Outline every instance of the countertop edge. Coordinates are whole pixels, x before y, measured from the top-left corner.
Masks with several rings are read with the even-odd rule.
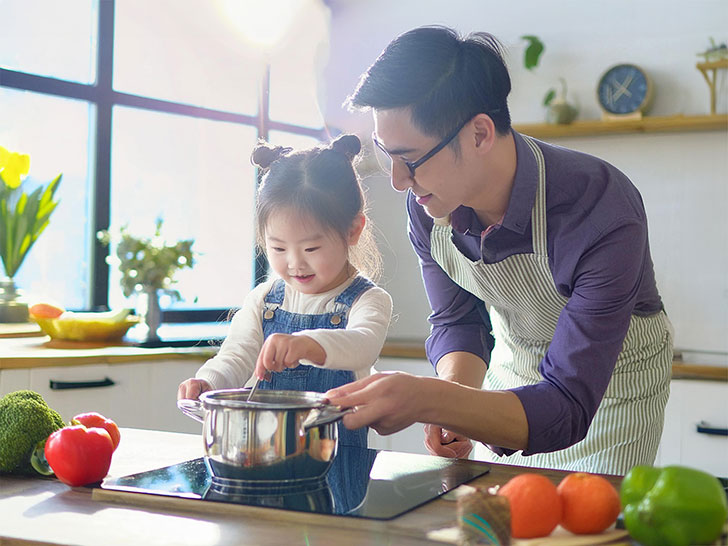
[[[701,380],[724,381],[728,382],[728,367],[693,363],[677,357],[673,362],[672,371],[672,379],[688,379]],[[405,341],[394,341],[385,343],[380,355],[381,357],[400,358],[427,359],[424,347],[424,343],[419,344]]]
[[[218,346],[147,348],[125,345],[106,347],[71,349],[52,349],[43,346],[45,338],[16,338],[13,342],[16,346],[9,356],[0,356],[0,370],[97,364],[122,364],[120,363],[178,360],[199,360],[201,363],[216,354]],[[721,381],[728,382],[728,367],[695,363],[676,358],[672,367],[672,379],[681,379]],[[392,340],[385,343],[379,357],[426,360],[424,342],[416,342],[405,340]],[[40,349],[47,351],[41,358],[36,352]],[[10,339],[3,339],[0,343],[8,343]]]

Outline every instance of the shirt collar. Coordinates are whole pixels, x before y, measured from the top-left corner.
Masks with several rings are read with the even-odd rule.
[[[511,129],[516,147],[517,161],[516,172],[509,202],[501,226],[523,235],[531,219],[531,213],[535,200],[539,174],[536,159],[522,135]],[[452,228],[461,233],[470,233],[479,235],[488,226],[483,226],[470,207],[461,206],[452,213],[451,222]]]

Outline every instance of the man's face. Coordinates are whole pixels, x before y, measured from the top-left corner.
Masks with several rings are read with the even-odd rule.
[[[409,189],[416,195],[418,203],[424,207],[428,215],[437,218],[446,216],[460,206],[468,202],[470,195],[465,159],[462,154],[456,155],[450,146],[446,146],[417,168],[413,177],[405,162],[413,163],[424,156],[440,143],[440,139],[423,134],[412,123],[409,109],[374,110],[375,134],[377,139],[391,157],[391,181],[393,188],[400,192]],[[461,143],[464,129],[454,138]]]

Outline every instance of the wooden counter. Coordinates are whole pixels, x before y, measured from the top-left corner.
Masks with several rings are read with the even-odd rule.
[[[0,369],[27,368],[92,364],[103,364],[174,359],[179,360],[198,360],[202,362],[215,354],[218,348],[203,341],[196,347],[141,348],[132,344],[119,344],[113,345],[93,343],[52,342],[48,337],[38,337],[0,338]],[[683,360],[678,355],[673,364],[673,379],[696,379],[728,381],[728,366],[702,365]],[[390,340],[383,346],[381,357],[422,359],[426,359],[424,343],[407,340]]]
[[[437,499],[391,521],[379,521],[301,513],[268,508],[236,506],[235,515],[207,510],[201,512],[191,508],[127,505],[95,500],[90,488],[71,488],[52,478],[25,478],[0,476],[0,544],[62,544],[119,546],[152,544],[205,546],[209,545],[324,544],[368,545],[394,544],[405,545],[440,544],[427,539],[427,532],[454,526],[456,522],[456,503],[451,500]],[[113,458],[110,475],[116,477],[161,467],[202,456],[203,446],[199,435],[172,433],[134,429],[122,429],[121,443]],[[504,483],[525,469],[506,465],[492,465],[489,473],[473,481],[471,485],[490,486]],[[557,484],[566,472],[544,470],[540,471]],[[621,478],[610,475],[609,480],[618,488]],[[180,507],[185,503],[199,505],[200,501],[180,501]]]
[[[0,339],[0,370],[5,369],[30,368],[92,364],[109,364],[161,360],[198,360],[202,362],[217,353],[217,347],[201,342],[199,346],[187,347],[142,348],[130,343],[122,343],[110,344],[106,343],[53,341],[47,336],[8,338]]]

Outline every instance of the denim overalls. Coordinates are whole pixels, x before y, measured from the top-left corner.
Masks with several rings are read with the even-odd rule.
[[[375,285],[372,282],[358,275],[354,280],[335,300],[335,307],[333,312],[321,314],[298,314],[281,309],[285,293],[285,283],[281,278],[275,282],[264,300],[262,324],[264,339],[275,333],[289,334],[310,329],[342,329],[346,327],[349,312],[354,301],[359,295]],[[299,367],[287,369],[281,372],[273,372],[270,381],[260,381],[259,389],[289,390],[323,392],[355,380],[354,371],[326,369],[300,363]],[[338,422],[339,444],[361,447],[367,447],[367,427],[355,430],[346,429],[340,421]]]

